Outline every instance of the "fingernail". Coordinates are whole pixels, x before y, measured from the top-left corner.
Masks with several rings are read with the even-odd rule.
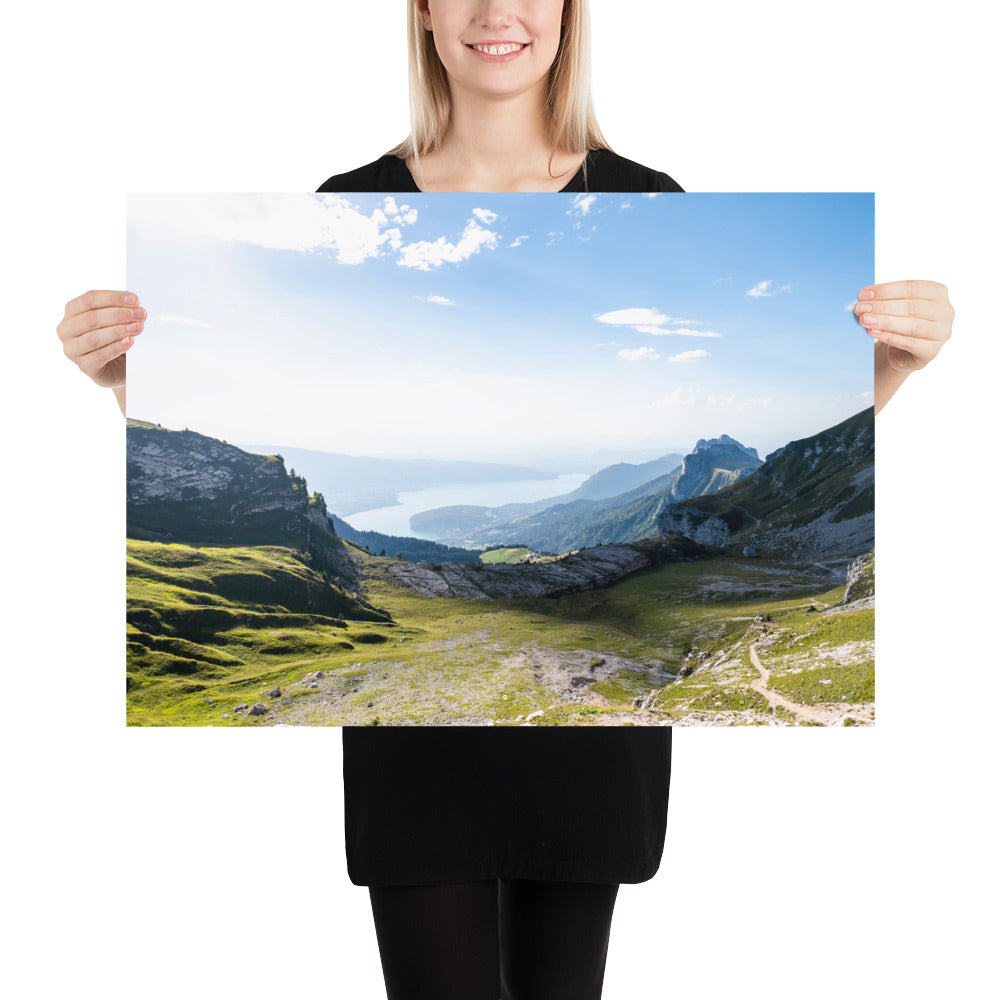
[[[132,336],[123,339],[121,342],[122,346],[129,347],[133,343],[134,339]]]
[[[131,293],[125,293],[123,296],[123,300],[124,304],[129,305],[134,305],[138,303],[138,298],[135,294]]]
[[[875,295],[874,289],[870,287],[863,289],[859,292],[859,299],[865,300],[866,299],[873,299]]]
[[[872,305],[868,303],[860,303],[860,301],[856,307],[857,314],[862,315],[869,312],[873,309]]]
[[[126,328],[127,333],[137,333],[141,331],[142,327],[142,323],[140,322],[130,323]]]

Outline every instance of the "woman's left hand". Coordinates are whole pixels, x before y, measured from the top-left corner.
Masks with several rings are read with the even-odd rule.
[[[861,289],[854,310],[872,337],[887,345],[887,361],[894,371],[906,373],[925,367],[937,354],[943,344],[950,338],[955,312],[950,302],[947,287],[935,281],[910,280],[871,285]]]

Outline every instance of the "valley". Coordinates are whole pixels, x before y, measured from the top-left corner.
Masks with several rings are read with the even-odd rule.
[[[486,600],[426,597],[397,582],[388,561],[351,548],[368,600],[391,615],[392,621],[360,621],[258,605],[251,611],[198,591],[195,580],[186,595],[150,576],[131,600],[133,622],[139,602],[177,632],[171,641],[149,641],[135,624],[130,625],[130,662],[129,723],[146,725],[739,725],[870,724],[873,718],[873,611],[869,608],[832,614],[808,609],[838,604],[845,590],[824,575],[727,557],[646,568],[602,589],[549,598]],[[770,687],[783,701],[762,694],[754,656],[763,656],[771,666]],[[207,607],[217,610],[210,635],[196,631]],[[144,566],[155,566],[158,545],[145,545]]]

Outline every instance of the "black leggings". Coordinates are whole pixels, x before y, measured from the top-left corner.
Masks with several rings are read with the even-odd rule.
[[[612,915],[619,885],[510,879],[495,879],[450,885],[369,887],[388,1000],[597,1000],[601,997]]]

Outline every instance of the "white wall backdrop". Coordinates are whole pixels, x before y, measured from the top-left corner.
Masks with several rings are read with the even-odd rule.
[[[63,358],[54,330],[66,300],[89,288],[123,288],[126,191],[313,191],[324,178],[373,159],[406,132],[402,2],[253,4],[178,0],[166,5],[98,1],[20,7],[6,15],[2,45],[4,385],[6,574],[3,706],[6,981],[20,1000],[69,996],[372,998],[385,996],[366,890],[348,883],[343,857],[340,733],[334,730],[126,730],[123,724],[124,426],[116,405]],[[958,316],[952,341],[928,370],[913,375],[878,421],[878,715],[874,730],[679,731],[666,848],[658,876],[620,891],[604,993],[608,997],[985,996],[997,880],[995,800],[996,647],[992,631],[994,414],[996,210],[986,64],[992,31],[982,5],[885,2],[668,4],[643,0],[594,0],[596,99],[604,130],[619,152],[668,172],[690,191],[875,190],[879,280],[925,276],[948,283]],[[207,392],[193,357],[189,391]]]

